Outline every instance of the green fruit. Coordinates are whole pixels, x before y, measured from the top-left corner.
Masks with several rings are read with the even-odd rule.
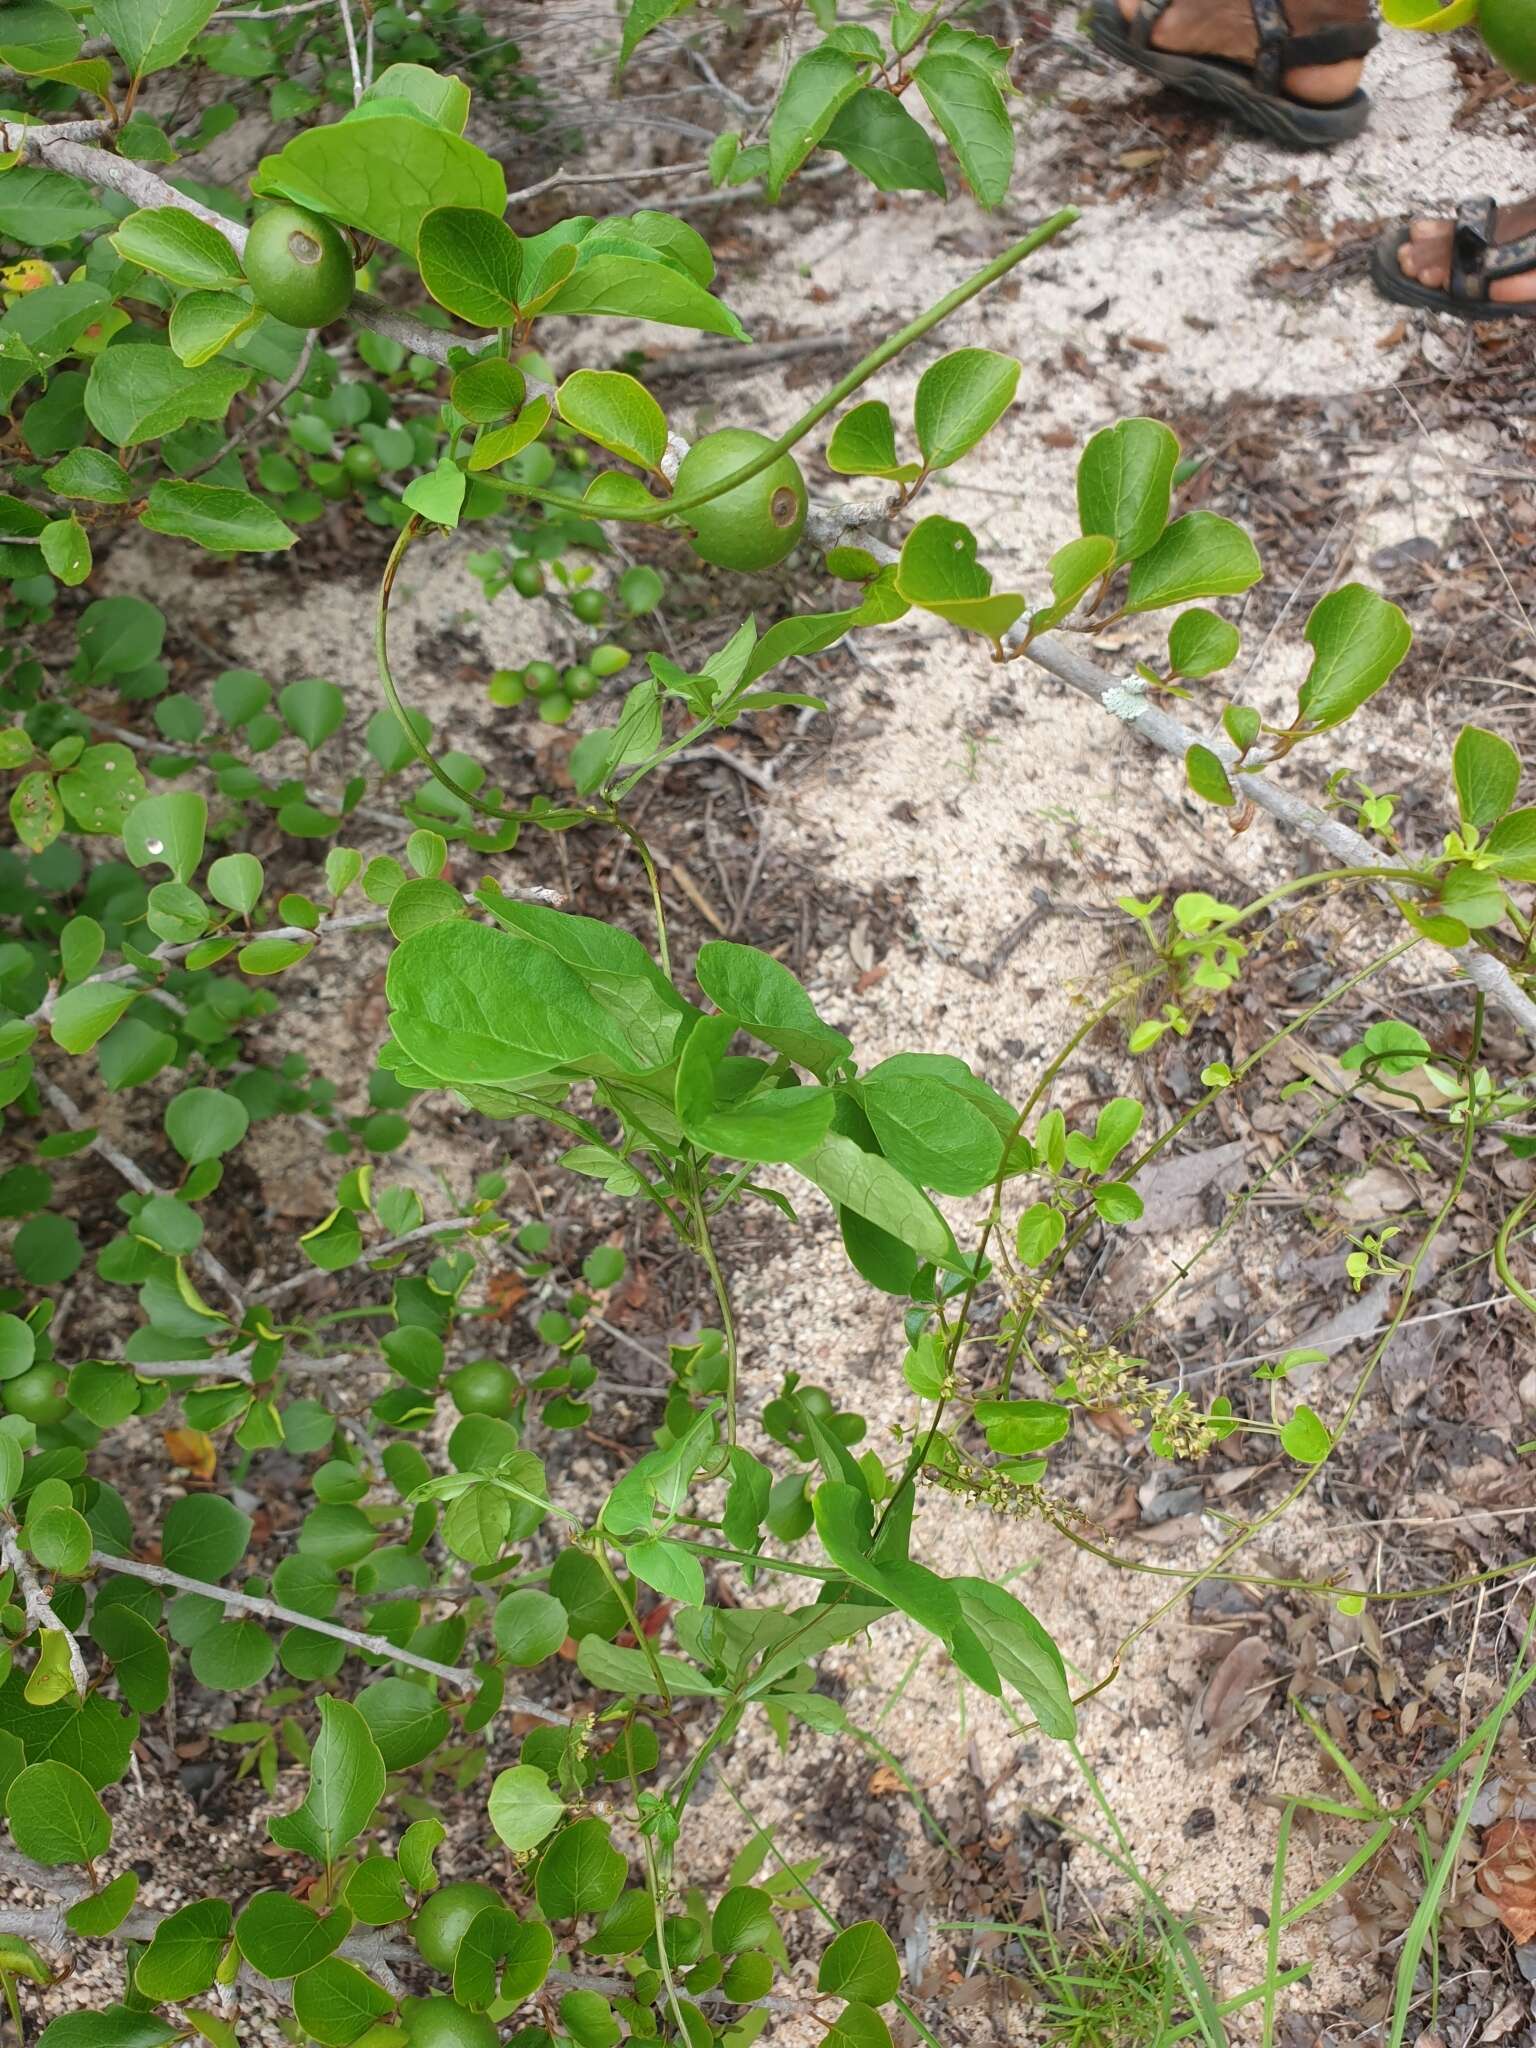
[[[381,466],[380,459],[373,449],[361,443],[348,446],[341,458],[342,468],[350,479],[357,482],[371,481],[380,474]]]
[[[256,301],[268,313],[292,326],[321,328],[340,316],[351,302],[355,286],[354,269],[345,239],[331,222],[297,207],[279,204],[257,218],[248,236],[244,259],[246,275]]]
[[[503,1906],[504,1900],[485,1884],[473,1882],[449,1883],[428,1896],[412,1923],[412,1931],[418,1950],[431,1967],[445,1974],[451,1974],[458,1947],[470,1923],[485,1909]],[[451,2005],[451,2000],[430,2001]]]
[[[785,560],[801,536],[807,516],[807,493],[798,465],[786,453],[753,478],[678,516],[694,528],[693,551],[713,565],[740,571],[762,570]],[[751,430],[725,429],[709,435],[693,445],[678,468],[674,494],[680,502],[706,491],[764,453],[772,445],[766,437]]]
[[[631,657],[628,651],[614,643],[603,643],[590,651],[586,658],[586,665],[594,675],[601,679],[619,673],[629,664]]]
[[[406,2039],[410,2048],[499,2048],[499,2030],[486,2014],[472,2011],[446,1995],[428,1998],[407,2000],[403,2009]]]
[[[1536,83],[1536,11],[1531,0],[1482,0],[1477,22],[1489,51],[1496,61],[1512,78],[1524,83]]]
[[[562,691],[575,701],[584,701],[592,696],[599,687],[599,680],[588,666],[576,665],[566,670],[562,679]]]
[[[539,564],[530,557],[521,557],[514,563],[511,573],[511,580],[514,588],[521,597],[532,599],[542,594],[545,587],[543,572]]]
[[[571,718],[574,708],[571,698],[562,692],[557,691],[540,697],[538,716],[542,721],[554,725],[563,725]]]
[[[488,695],[492,704],[502,708],[511,708],[522,702],[527,694],[527,688],[521,675],[515,671],[502,669],[494,672],[488,687]]]
[[[38,1363],[0,1385],[7,1411],[39,1426],[59,1422],[69,1413],[70,1407],[63,1378],[52,1365]]]
[[[601,592],[584,587],[574,592],[571,598],[571,609],[578,620],[589,625],[599,624],[606,614],[606,602]]]
[[[518,1389],[517,1377],[505,1366],[489,1357],[470,1362],[447,1376],[446,1383],[450,1395],[461,1414],[483,1414],[505,1419],[511,1415]]]
[[[558,689],[560,681],[559,671],[554,665],[546,661],[536,661],[529,664],[524,672],[524,681],[529,691],[536,696],[543,697]]]

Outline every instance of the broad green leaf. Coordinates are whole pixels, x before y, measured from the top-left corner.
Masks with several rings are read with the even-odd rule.
[[[1504,815],[1514,802],[1522,770],[1518,753],[1499,735],[1475,726],[1465,726],[1458,735],[1453,752],[1453,773],[1462,823],[1485,829]]]
[[[627,1876],[627,1859],[612,1847],[608,1823],[594,1816],[574,1823],[559,1835],[540,1859],[534,1885],[540,1910],[548,1920],[562,1920],[604,1911],[618,1897]]]
[[[836,1936],[823,1953],[818,1972],[819,1991],[875,2005],[889,2002],[900,1990],[901,1972],[897,1953],[886,1931],[873,1921],[863,1921],[846,1928]]]
[[[123,257],[183,288],[219,289],[243,283],[243,267],[227,237],[215,227],[176,206],[145,208],[129,215],[109,238]]]
[[[892,2037],[885,2021],[876,2009],[860,2001],[847,2003],[833,2021],[823,2039],[822,2048],[892,2048]]]
[[[49,490],[58,497],[107,504],[126,503],[133,494],[133,483],[123,467],[101,449],[82,447],[72,450],[43,474]]]
[[[1439,901],[1442,909],[1470,931],[1488,928],[1500,922],[1508,906],[1496,875],[1483,870],[1459,865],[1451,868],[1440,884]]]
[[[137,868],[159,861],[169,868],[176,882],[189,883],[202,857],[207,825],[207,801],[202,795],[190,792],[175,792],[137,802],[124,821],[122,837],[129,858]]]
[[[113,224],[114,216],[101,206],[78,179],[21,163],[0,175],[0,233],[26,248],[50,249],[95,229]]]
[[[976,561],[976,538],[969,528],[936,514],[920,521],[906,537],[896,575],[896,589],[907,601],[955,624],[980,633],[996,644],[1026,608],[1026,600],[1019,593],[992,593],[992,574]]]
[[[481,1084],[520,1082],[562,1066],[597,1074],[639,1073],[652,1063],[634,1050],[621,1022],[602,1005],[577,972],[545,948],[481,924],[460,920],[435,924],[400,943],[391,959],[387,975],[391,1033],[411,1059],[440,1082]]]
[[[458,78],[446,76],[417,63],[401,62],[387,66],[364,92],[363,103],[376,99],[403,101],[415,108],[434,125],[454,134],[462,134],[466,125],[471,99],[469,88]]]
[[[939,1262],[954,1258],[952,1234],[935,1208],[898,1168],[878,1154],[864,1152],[851,1138],[832,1131],[813,1151],[794,1162],[796,1170],[819,1187],[839,1208],[851,1210],[911,1249],[920,1259]]]
[[[264,883],[264,872],[261,861],[247,852],[221,856],[210,864],[206,878],[207,891],[218,903],[242,916],[249,916],[259,903]]]
[[[193,420],[222,420],[234,395],[248,383],[252,372],[238,365],[208,363],[192,369],[182,363],[168,346],[120,343],[103,351],[92,364],[84,396],[85,411],[92,425],[115,447],[129,447],[170,434]]]
[[[497,210],[449,205],[429,211],[421,221],[416,253],[423,284],[438,303],[478,327],[499,328],[513,325],[518,317],[518,292],[522,269],[522,250],[518,238]]]
[[[131,1748],[139,1729],[138,1715],[124,1712],[97,1692],[89,1693],[83,1705],[74,1701],[38,1706],[27,1699],[25,1673],[14,1667],[0,1689],[0,1732],[22,1739],[29,1764],[50,1760],[71,1767],[96,1789],[117,1782],[127,1770]]]
[[[785,183],[812,152],[840,110],[861,88],[860,70],[850,55],[827,42],[801,55],[791,68],[776,102],[769,129],[767,191],[771,199],[778,200]]]
[[[1159,421],[1137,417],[1119,422],[1094,434],[1084,449],[1077,471],[1077,499],[1082,534],[1109,536],[1116,544],[1114,560],[1117,565],[1145,554],[1162,535],[1168,523],[1174,477],[1180,450],[1177,437]]]
[[[183,1159],[193,1166],[222,1156],[241,1142],[249,1128],[250,1116],[242,1099],[226,1091],[202,1086],[183,1090],[167,1106],[164,1116],[165,1132]],[[203,1510],[203,1524],[211,1526],[208,1509],[229,1507],[222,1499],[195,1496],[173,1504],[171,1514],[195,1504]]]
[[[702,1567],[693,1552],[684,1545],[661,1538],[647,1538],[627,1546],[624,1559],[635,1577],[665,1598],[681,1606],[702,1607],[706,1599],[706,1587]]]
[[[67,587],[74,587],[84,582],[92,571],[92,554],[89,539],[78,519],[72,513],[69,517],[48,522],[41,535],[39,551],[45,566],[58,581]]]
[[[914,422],[927,469],[936,471],[953,463],[979,442],[1013,402],[1022,365],[1014,358],[987,349],[969,348],[955,351],[933,362],[919,379],[914,404]]]
[[[1211,749],[1196,743],[1188,749],[1185,757],[1186,777],[1190,788],[1198,796],[1218,806],[1233,807],[1236,799],[1223,762]]]
[[[1495,872],[1505,879],[1525,882],[1536,880],[1536,808],[1523,808],[1503,816],[1489,834],[1483,850]]]
[[[334,1955],[295,1977],[292,1996],[294,2017],[312,2039],[327,2048],[347,2048],[395,2010],[395,2000],[376,1981],[351,1962]]]
[[[552,1789],[546,1772],[529,1763],[502,1770],[491,1785],[488,1801],[489,1820],[497,1836],[515,1855],[535,1848],[558,1823],[564,1812],[563,1802]]]
[[[5,1795],[5,1811],[13,1840],[22,1854],[47,1867],[91,1863],[109,1848],[113,1826],[95,1791],[85,1777],[62,1761],[48,1760],[29,1764],[13,1778]]]
[[[216,1691],[241,1692],[260,1684],[269,1675],[276,1659],[276,1646],[262,1622],[249,1618],[223,1620],[200,1634],[190,1651],[191,1669],[198,1683]]]
[[[503,357],[494,355],[475,363],[455,375],[451,387],[451,402],[464,417],[475,424],[488,424],[509,417],[522,407],[526,394],[526,379],[518,368]]]
[[[258,1892],[237,1918],[233,1929],[243,1958],[261,1975],[270,1979],[292,1977],[316,1966],[334,1952],[351,1927],[352,1913],[342,1908],[322,1918],[312,1907],[280,1890]]]
[[[615,1646],[594,1633],[582,1636],[578,1648],[578,1667],[593,1687],[639,1698],[656,1696],[656,1677],[644,1651]],[[723,1690],[702,1673],[680,1659],[658,1653],[657,1662],[672,1696],[721,1697]]]
[[[91,1618],[91,1634],[112,1665],[118,1687],[128,1704],[143,1715],[160,1711],[169,1695],[170,1657],[165,1641],[143,1616],[123,1603],[97,1603]]]
[[[1021,1263],[1033,1267],[1043,1264],[1059,1246],[1065,1233],[1065,1218],[1059,1210],[1046,1202],[1037,1202],[1020,1218],[1016,1233],[1016,1247]]]
[[[999,86],[989,71],[966,57],[941,51],[924,56],[912,73],[923,97],[954,152],[968,184],[982,207],[994,208],[1006,197],[1011,181],[1015,143],[1012,125]]]
[[[119,983],[88,982],[65,991],[58,999],[49,1026],[54,1041],[70,1054],[80,1055],[95,1045],[139,997],[142,991],[132,986]]]
[[[938,1078],[876,1069],[858,1084],[857,1093],[884,1156],[917,1183],[941,1193],[957,1195],[973,1194],[995,1180],[1003,1157],[1003,1136],[983,1110]]]
[[[1198,606],[1180,615],[1169,630],[1169,673],[1193,680],[1201,679],[1229,665],[1239,650],[1241,642],[1237,628],[1213,612]]]
[[[162,1554],[166,1567],[203,1582],[215,1582],[229,1574],[245,1555],[252,1528],[251,1518],[220,1495],[192,1494],[174,1500],[166,1511],[161,1534]]]
[[[0,16],[0,61],[21,73],[45,72],[70,63],[77,55],[81,40],[81,29],[63,9],[33,0],[15,0]]]
[[[667,431],[665,416],[655,398],[634,378],[622,372],[579,370],[566,377],[558,390],[560,416],[580,433],[611,452],[645,470],[657,471],[666,451]]]
[[[525,404],[515,424],[480,432],[469,455],[468,467],[471,472],[478,473],[510,460],[536,441],[553,415],[553,408],[549,399],[541,395]]]
[[[89,668],[92,681],[104,676],[129,674],[153,663],[162,650],[166,620],[158,608],[140,598],[123,596],[93,601],[80,615],[78,631],[80,651]]]
[[[180,2001],[195,1997],[210,1987],[231,1930],[231,1908],[223,1899],[201,1899],[170,1914],[160,1924],[135,1970],[136,1989],[151,2002]]]
[[[823,147],[841,155],[881,191],[922,190],[944,197],[947,188],[932,139],[893,94],[883,89],[864,87],[842,106],[821,138]]]
[[[764,951],[726,941],[710,941],[700,949],[695,970],[699,986],[724,1015],[735,1018],[749,1032],[823,1078],[852,1053],[851,1041],[821,1021],[808,994],[792,973]]]
[[[661,260],[649,261],[628,254],[602,253],[581,262],[545,302],[544,312],[576,316],[608,316],[643,320],[719,334],[743,341],[748,338],[735,314],[688,275],[680,273]]]
[[[713,1912],[711,1923],[711,1940],[716,1953],[727,1956],[773,1947],[777,1934],[771,1894],[751,1885],[734,1885],[723,1894]]]
[[[242,489],[160,479],[152,487],[140,523],[150,530],[187,539],[218,552],[272,552],[285,550],[295,544],[296,534],[256,496]]]
[[[173,308],[167,335],[176,357],[187,367],[196,367],[211,361],[237,339],[259,325],[264,316],[261,308],[234,291],[197,290],[184,293]]]
[[[387,1771],[408,1770],[429,1756],[446,1740],[450,1725],[447,1711],[428,1687],[402,1678],[384,1677],[362,1688],[354,1702],[365,1720]]]
[[[92,1550],[91,1531],[83,1516],[71,1506],[57,1503],[29,1513],[25,1531],[27,1544],[39,1564],[48,1573],[79,1577],[88,1569]]]
[[[838,474],[869,475],[905,482],[920,473],[917,463],[901,463],[897,452],[894,425],[888,404],[872,399],[854,407],[837,422],[826,452],[827,465]]]
[[[1048,1448],[1065,1437],[1070,1429],[1070,1410],[1061,1403],[1031,1399],[977,1400],[974,1409],[974,1418],[984,1431],[990,1448],[1003,1456],[1028,1456]]]
[[[1173,522],[1149,550],[1135,559],[1130,574],[1125,609],[1131,612],[1145,611],[1198,598],[1241,593],[1260,579],[1263,571],[1251,539],[1240,527],[1213,514],[1196,510]]]
[[[493,1619],[493,1633],[499,1652],[509,1663],[520,1668],[533,1668],[555,1654],[567,1638],[569,1627],[568,1613],[560,1600],[531,1586],[508,1593],[497,1605]]]
[[[617,72],[621,75],[642,39],[663,23],[692,7],[697,0],[630,0],[623,28]]]
[[[425,519],[450,530],[456,528],[466,495],[467,483],[465,472],[452,457],[446,455],[439,457],[434,469],[414,479],[402,495],[405,505]]]
[[[17,836],[31,853],[40,854],[56,839],[65,822],[63,810],[53,778],[39,770],[21,778],[10,794],[9,813]]]
[[[1389,680],[1412,645],[1412,630],[1402,610],[1362,585],[1351,583],[1331,592],[1314,607],[1305,628],[1315,658],[1298,694],[1298,720],[1311,732],[1324,732],[1343,722]]]
[[[983,1639],[1003,1681],[1022,1697],[1046,1734],[1056,1740],[1070,1740],[1076,1735],[1076,1716],[1064,1662],[1056,1643],[1034,1615],[1006,1588],[981,1579],[957,1578],[951,1582],[963,1615],[976,1634]]]
[[[101,1938],[113,1932],[132,1909],[137,1897],[139,1882],[138,1874],[131,1869],[121,1873],[98,1891],[77,1899],[65,1910],[65,1920],[71,1931],[84,1938]]]
[[[65,284],[46,285],[17,296],[0,318],[0,363],[24,364],[30,372],[41,373],[72,352],[90,329],[98,327],[112,300],[100,286],[82,280]]]
[[[262,158],[251,187],[262,195],[278,194],[389,243],[414,258],[423,218],[434,209],[445,207],[480,209],[500,217],[506,206],[505,177],[499,165],[461,137],[413,119],[385,116],[309,129],[290,140],[278,155]]]
[[[185,55],[214,12],[216,0],[96,0],[94,15],[97,25],[113,42],[133,80],[173,66]]]
[[[38,2048],[92,2048],[157,2048],[182,2036],[185,2030],[149,2012],[114,2003],[100,2009],[62,2013],[38,2035]]]
[[[1291,1457],[1304,1464],[1314,1465],[1323,1461],[1332,1450],[1332,1438],[1326,1426],[1311,1408],[1302,1403],[1282,1428],[1280,1435],[1282,1447]]]
[[[385,1768],[365,1719],[356,1707],[331,1696],[320,1699],[322,1727],[311,1757],[309,1790],[302,1805],[292,1813],[269,1821],[269,1831],[274,1843],[333,1865],[371,1819],[385,1788]]]
[[[321,678],[306,678],[287,685],[278,694],[277,707],[289,728],[312,753],[339,730],[345,719],[346,704],[343,694],[336,684]]]
[[[1050,630],[1073,612],[1086,594],[1107,575],[1114,565],[1116,543],[1107,536],[1090,535],[1068,542],[1053,555],[1049,567],[1053,597],[1051,605],[1030,614],[1030,632],[1037,634]]]

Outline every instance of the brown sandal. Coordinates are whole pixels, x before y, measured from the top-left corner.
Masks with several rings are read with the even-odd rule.
[[[1452,259],[1448,288],[1430,288],[1402,271],[1398,255],[1411,239],[1410,228],[1392,229],[1378,241],[1372,252],[1371,269],[1378,290],[1389,299],[1420,309],[1441,312],[1469,322],[1536,317],[1536,299],[1506,303],[1491,300],[1487,293],[1492,282],[1536,272],[1536,232],[1504,242],[1498,238],[1499,207],[1491,197],[1467,200],[1458,208],[1452,238]]]
[[[1296,148],[1326,148],[1359,135],[1369,121],[1370,99],[1362,89],[1337,104],[1316,105],[1293,98],[1281,86],[1286,73],[1304,66],[1324,65],[1365,57],[1379,40],[1375,20],[1341,23],[1304,35],[1292,35],[1281,0],[1249,0],[1260,44],[1251,66],[1216,57],[1170,51],[1152,46],[1152,31],[1171,0],[1141,0],[1135,17],[1127,24],[1114,0],[1094,0],[1090,29],[1094,42],[1109,54],[1169,84],[1216,105],[1261,132]]]

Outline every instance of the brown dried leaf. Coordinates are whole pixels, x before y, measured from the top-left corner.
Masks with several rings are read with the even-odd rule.
[[[1186,1726],[1185,1749],[1190,1766],[1201,1766],[1263,1714],[1279,1674],[1269,1671],[1270,1647],[1260,1636],[1246,1636],[1224,1657],[1191,1710]]]
[[[1514,1939],[1521,1945],[1536,1939],[1536,1820],[1510,1818],[1495,1823],[1484,1835],[1476,1883]]]
[[[176,1465],[204,1479],[212,1479],[217,1468],[217,1449],[211,1438],[201,1431],[188,1428],[174,1428],[164,1432],[164,1441],[170,1457]]]

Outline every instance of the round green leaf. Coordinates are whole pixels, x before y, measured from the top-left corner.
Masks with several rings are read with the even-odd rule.
[[[532,1849],[550,1833],[565,1811],[545,1772],[530,1763],[500,1771],[492,1786],[488,1802],[489,1817],[497,1836],[516,1854]],[[540,1865],[539,1902],[551,1918],[602,1909],[595,1904],[546,1904],[543,1873],[554,1853],[582,1828],[596,1827],[602,1840],[593,1848],[593,1837],[586,1837],[572,1850],[563,1853],[558,1873],[550,1877],[550,1897],[563,1901],[594,1893],[609,1881],[610,1866],[600,1859],[607,1856],[618,1864],[618,1881],[601,1905],[609,1904],[623,1884],[625,1861],[607,1848],[607,1830],[603,1822],[582,1822],[562,1836]]]
[[[84,1777],[64,1763],[49,1759],[23,1768],[12,1781],[6,1796],[5,1808],[13,1839],[21,1853],[46,1866],[90,1863],[105,1852],[111,1840],[111,1822],[94,1790]]]
[[[523,1668],[532,1668],[557,1652],[570,1630],[566,1610],[559,1600],[534,1588],[524,1588],[507,1595],[496,1607],[493,1626],[497,1647],[510,1664]]]
[[[164,1119],[165,1132],[180,1155],[191,1166],[225,1155],[244,1138],[249,1126],[249,1114],[243,1102],[231,1093],[204,1087],[187,1088],[168,1105]]]

